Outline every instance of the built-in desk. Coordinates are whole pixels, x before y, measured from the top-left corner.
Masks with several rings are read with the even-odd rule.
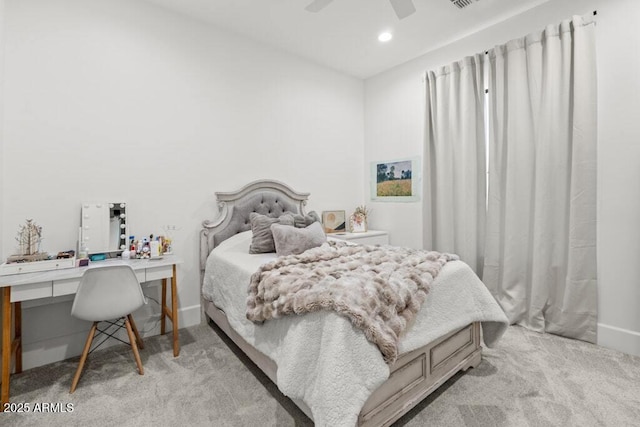
[[[20,274],[0,276],[0,287],[2,302],[2,357],[0,401],[2,405],[9,402],[11,359],[15,354],[15,372],[19,374],[22,370],[22,302],[32,300],[75,294],[79,285],[81,277],[85,270],[101,266],[126,264],[132,267],[141,283],[158,280],[162,280],[161,325],[161,334],[165,334],[166,330],[165,325],[167,316],[171,321],[173,328],[173,350],[174,356],[178,356],[180,350],[178,336],[178,317],[176,265],[182,262],[173,256],[165,256],[157,259],[133,260],[109,260],[93,262],[90,266]],[[171,306],[167,306],[167,279],[171,279]]]

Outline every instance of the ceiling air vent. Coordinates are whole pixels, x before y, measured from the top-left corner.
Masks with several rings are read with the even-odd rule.
[[[479,1],[477,0],[451,0],[452,3],[456,6],[461,9],[466,7],[470,5],[475,1]]]

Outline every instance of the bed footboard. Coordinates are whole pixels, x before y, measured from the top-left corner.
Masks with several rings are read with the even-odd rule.
[[[359,415],[358,424],[362,426],[388,426],[410,410],[441,385],[458,372],[478,365],[481,360],[480,331],[480,324],[475,322],[459,330],[453,332],[425,346],[400,356],[392,367],[389,379],[378,388],[368,399]]]
[[[477,321],[418,349],[401,355],[391,369],[390,377],[371,395],[364,405],[358,418],[358,426],[388,426],[405,414],[446,381],[458,372],[478,365],[481,360],[480,325]],[[208,301],[204,301],[206,314],[275,384],[277,367],[272,360],[249,344],[231,328],[224,312]],[[302,401],[292,400],[308,417],[312,418],[310,409]]]

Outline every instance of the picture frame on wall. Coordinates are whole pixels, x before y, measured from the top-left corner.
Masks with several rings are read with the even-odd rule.
[[[322,211],[322,222],[325,233],[329,234],[334,233],[342,233],[346,232],[346,215],[344,210],[333,210],[329,211]]]
[[[385,161],[377,161],[371,162],[371,200],[379,202],[414,202],[419,200],[420,162],[420,157],[414,157],[402,159]]]

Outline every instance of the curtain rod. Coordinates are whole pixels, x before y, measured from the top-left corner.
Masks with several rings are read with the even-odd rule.
[[[597,14],[597,10],[593,10],[593,16],[596,16]],[[489,51],[487,50],[484,51],[485,55],[488,55],[489,53]]]

